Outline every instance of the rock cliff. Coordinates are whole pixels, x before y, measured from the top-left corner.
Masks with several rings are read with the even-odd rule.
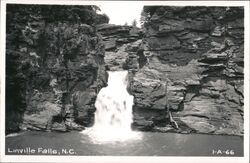
[[[134,75],[133,80],[132,91],[135,97],[135,125],[140,127],[163,132],[169,131],[173,131],[172,127],[161,127],[169,123],[168,117],[163,116],[166,112],[166,108],[173,112],[173,116],[179,126],[178,130],[174,130],[176,132],[188,133],[192,132],[203,133],[222,134],[243,135],[243,107],[244,103],[243,82],[244,76],[243,72],[244,64],[244,12],[243,8],[237,7],[188,7],[148,6],[144,8],[144,26],[145,36],[143,39],[143,55],[146,57],[147,61],[142,68],[138,69]]]
[[[133,65],[136,70],[138,66],[138,61],[136,60],[133,61],[133,58],[137,59],[137,51],[138,51],[141,44],[142,34],[143,36],[142,30],[141,30],[137,27],[128,26],[124,26],[109,24],[101,24],[97,26],[97,30],[101,35],[102,36],[105,47],[105,65],[107,70],[113,71],[122,70],[133,69]]]
[[[105,41],[105,63],[107,68],[111,70],[129,70],[130,74],[130,93],[135,97],[133,110],[134,120],[132,127],[137,130],[167,132],[223,134],[238,135],[243,135],[243,109],[244,103],[243,84],[244,76],[243,72],[244,64],[244,12],[243,8],[237,7],[180,7],[158,6],[148,6],[144,8],[142,15],[143,28],[137,30],[140,34],[129,41],[131,36],[127,26],[101,25],[99,30]],[[179,127],[173,125],[169,116],[170,111]]]
[[[109,18],[103,19],[101,15],[96,14],[96,6],[76,6],[22,5],[7,4],[7,11],[6,66],[6,133],[20,130],[18,129],[46,130],[65,131],[75,129],[80,130],[92,124],[95,110],[94,104],[97,93],[106,83],[106,74],[104,64],[104,47],[101,37],[97,32],[95,28],[101,18],[106,24]]]

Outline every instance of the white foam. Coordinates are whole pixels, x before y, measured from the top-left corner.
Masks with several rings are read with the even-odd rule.
[[[131,130],[132,116],[132,111],[133,101],[134,97],[130,95],[127,91],[128,79],[128,71],[113,71],[115,72],[109,71],[108,86],[101,89],[97,97],[95,104],[96,109],[94,126],[82,132],[89,135],[94,142],[107,142],[124,141],[134,139],[140,139],[140,134]]]

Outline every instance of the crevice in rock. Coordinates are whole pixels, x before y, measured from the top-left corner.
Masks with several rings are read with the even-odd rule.
[[[210,118],[204,115],[194,114],[186,114],[181,116],[185,117],[190,116],[201,118],[210,119]]]

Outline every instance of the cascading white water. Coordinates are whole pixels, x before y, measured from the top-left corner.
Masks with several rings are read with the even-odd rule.
[[[96,110],[94,127],[87,129],[88,134],[94,141],[99,142],[111,142],[128,140],[132,139],[136,139],[140,137],[139,133],[131,131],[132,115],[133,97],[127,92],[128,78],[128,71],[109,71],[108,83],[107,87],[101,89],[97,97],[95,104]],[[82,131],[85,132],[87,131]]]

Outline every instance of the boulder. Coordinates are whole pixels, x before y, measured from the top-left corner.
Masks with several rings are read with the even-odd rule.
[[[159,80],[155,79],[143,78],[143,76],[138,76],[141,74],[137,74],[133,79],[133,87],[132,89],[133,95],[135,98],[134,102],[137,108],[148,108],[155,109],[164,110],[166,106],[166,96],[165,87],[164,83]]]
[[[93,125],[94,121],[94,113],[96,108],[94,106],[97,94],[96,94],[95,90],[91,89],[87,89],[89,90],[81,91],[76,91],[72,96],[73,105],[74,109],[74,118],[76,122],[84,126],[89,126]]]
[[[48,102],[44,101],[46,102],[39,102],[35,103],[38,105],[34,106],[34,108],[28,108],[31,109],[33,113],[28,112],[28,111],[24,113],[22,128],[24,128],[34,130],[48,130],[55,129],[56,127],[52,128],[53,123],[56,117],[60,117],[61,116],[62,108],[58,105]]]
[[[64,123],[60,123],[57,122],[53,123],[51,129],[54,131],[62,132],[66,132],[67,130],[66,125]]]
[[[115,70],[124,70],[133,69],[137,70],[139,66],[138,61],[137,51],[139,51],[141,43],[141,40],[136,40],[138,41],[127,43],[125,43],[119,47],[117,47],[117,50],[107,51],[106,50],[104,61],[105,59],[105,64],[108,70],[114,71]]]
[[[110,39],[106,41],[105,42],[104,40],[105,50],[108,50],[106,51],[114,49],[116,48],[116,39]]]

